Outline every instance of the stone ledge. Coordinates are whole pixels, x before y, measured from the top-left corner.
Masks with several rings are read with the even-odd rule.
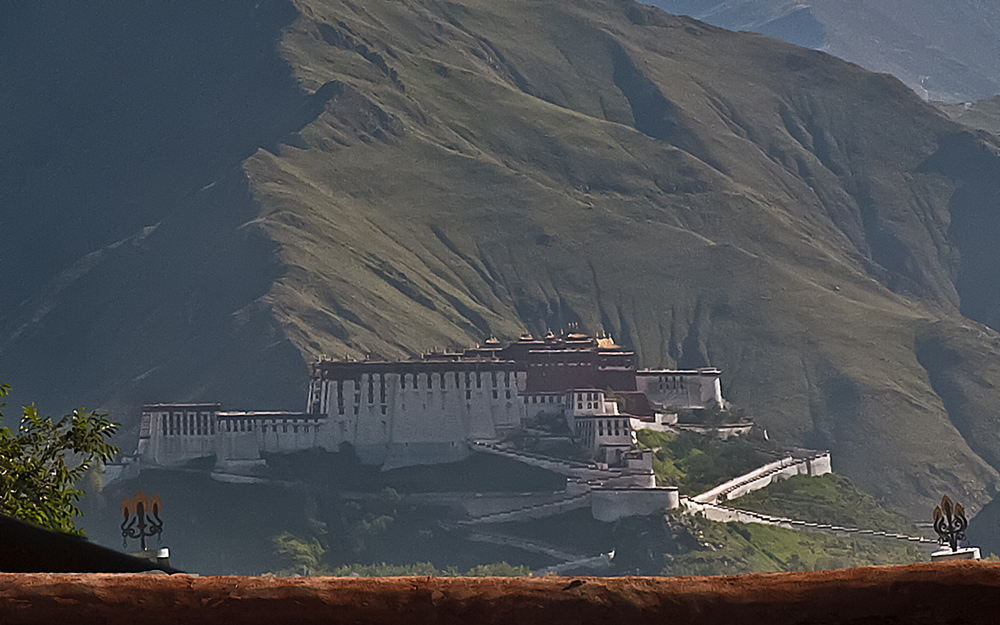
[[[871,567],[820,572],[780,573],[720,577],[638,578],[291,578],[195,577],[184,575],[100,574],[0,574],[0,620],[7,625],[56,622],[124,624],[279,623],[351,623],[532,624],[661,623],[702,625],[822,623],[993,623],[1000,610],[1000,564],[970,561],[888,567]]]

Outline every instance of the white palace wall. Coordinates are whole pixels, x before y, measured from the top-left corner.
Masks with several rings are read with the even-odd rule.
[[[138,454],[144,462],[161,465],[171,465],[180,464],[196,458],[210,456],[216,453],[217,417],[220,408],[219,404],[175,404],[146,406],[141,419]]]
[[[529,412],[564,413],[573,429],[578,421],[595,431],[588,441],[593,447],[631,447],[631,430],[627,416],[617,414],[617,403],[605,399],[602,389],[574,389],[560,395],[549,392],[526,396],[527,372],[516,360],[500,360],[494,356],[446,354],[419,361],[321,361],[312,368],[306,412],[222,412],[219,404],[151,404],[144,407],[137,455],[143,463],[168,466],[215,455],[217,462],[258,462],[264,454],[319,448],[334,452],[349,443],[363,463],[392,468],[411,465],[453,462],[469,456],[468,443],[498,441],[519,428]],[[636,387],[654,401],[678,407],[702,407],[713,402],[722,404],[719,370],[706,368],[693,371],[645,370],[636,372]]]
[[[525,411],[518,388],[524,385],[524,373],[496,368],[488,370],[440,371],[412,373],[363,373],[356,379],[312,381],[309,406],[324,412],[308,413],[265,412],[221,412],[219,404],[158,404],[144,407],[138,453],[144,463],[166,466],[182,464],[191,460],[214,455],[218,463],[259,460],[263,454],[319,448],[338,452],[344,443],[352,445],[362,463],[381,465],[386,469],[417,464],[452,462],[468,457],[468,441],[494,441],[520,426]]]
[[[147,406],[142,415],[138,455],[144,463],[164,466],[179,465],[194,459],[215,456],[218,462],[259,460],[262,453],[286,452],[312,448],[320,445],[320,432],[326,419],[319,415],[281,412],[224,412],[219,410],[219,405],[164,404]]]
[[[365,464],[383,464],[383,468],[460,460],[468,456],[467,442],[471,440],[498,440],[506,433],[520,426],[524,411],[518,390],[518,371],[444,371],[404,373],[393,372],[362,374],[360,380],[325,380],[315,392],[320,399],[319,408],[326,411],[328,426],[320,436],[320,446],[336,451],[343,443],[351,444]]]

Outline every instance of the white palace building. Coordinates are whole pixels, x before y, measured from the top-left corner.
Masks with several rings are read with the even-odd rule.
[[[468,457],[470,442],[499,442],[541,413],[563,415],[579,443],[602,457],[608,449],[626,450],[632,446],[632,420],[650,421],[656,417],[653,407],[696,408],[723,404],[718,369],[708,368],[693,370],[636,370],[634,353],[621,349],[608,338],[594,338],[579,334],[549,335],[539,340],[528,335],[503,348],[494,338],[479,347],[458,353],[432,353],[410,361],[318,361],[311,366],[306,412],[225,412],[219,404],[148,404],[143,409],[137,456],[142,465],[172,466],[213,455],[220,466],[262,463],[265,455],[318,448],[334,452],[349,444],[363,463],[390,468],[457,461]]]

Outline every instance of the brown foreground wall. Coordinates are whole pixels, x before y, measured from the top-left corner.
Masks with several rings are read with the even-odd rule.
[[[613,624],[779,625],[797,623],[935,624],[1000,623],[1000,563],[959,562],[888,567],[873,567],[821,572],[763,574],[727,577],[643,578],[263,578],[133,574],[0,574],[0,624],[9,625],[24,623],[195,624],[205,623],[266,624],[345,623],[434,623],[471,625],[498,623],[506,625]]]

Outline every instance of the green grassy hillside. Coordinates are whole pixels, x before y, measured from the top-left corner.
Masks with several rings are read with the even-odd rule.
[[[747,494],[729,502],[729,506],[770,515],[853,528],[878,530],[915,536],[920,535],[917,528],[900,515],[882,507],[869,495],[860,491],[846,478],[832,473],[816,477],[799,475],[773,483],[764,488]],[[933,519],[929,513],[923,520]]]
[[[300,1],[171,16],[171,37],[153,37],[165,18],[146,5],[117,4],[91,17],[106,20],[107,37],[94,43],[77,23],[25,8],[7,46],[11,57],[60,69],[74,58],[89,71],[119,59],[131,73],[118,82],[100,72],[85,73],[73,109],[102,120],[106,133],[64,118],[60,106],[28,107],[35,100],[62,102],[64,85],[5,63],[18,88],[4,93],[17,114],[6,159],[35,169],[0,169],[18,216],[3,236],[19,244],[11,262],[19,286],[0,311],[0,364],[20,392],[60,407],[84,402],[115,410],[134,437],[137,405],[144,401],[217,400],[247,408],[299,408],[304,397],[305,367],[315,356],[400,356],[579,323],[586,332],[608,331],[648,366],[718,366],[724,370],[724,391],[782,443],[832,449],[835,467],[859,487],[916,515],[956,490],[973,511],[992,499],[998,478],[994,443],[971,437],[992,427],[1000,395],[970,372],[997,364],[994,327],[1000,327],[998,173],[997,144],[966,132],[892,78],[761,36],[729,32],[622,0]],[[38,23],[46,23],[64,44],[52,51],[33,43]],[[107,114],[101,79],[111,82],[128,115]],[[105,49],[104,39],[140,42],[132,56]],[[948,364],[930,357],[935,341],[954,341]],[[943,391],[942,380],[960,380],[962,404]],[[85,162],[91,169],[78,180],[61,173]],[[60,149],[40,150],[44,128]],[[210,53],[190,42],[217,41]]]

